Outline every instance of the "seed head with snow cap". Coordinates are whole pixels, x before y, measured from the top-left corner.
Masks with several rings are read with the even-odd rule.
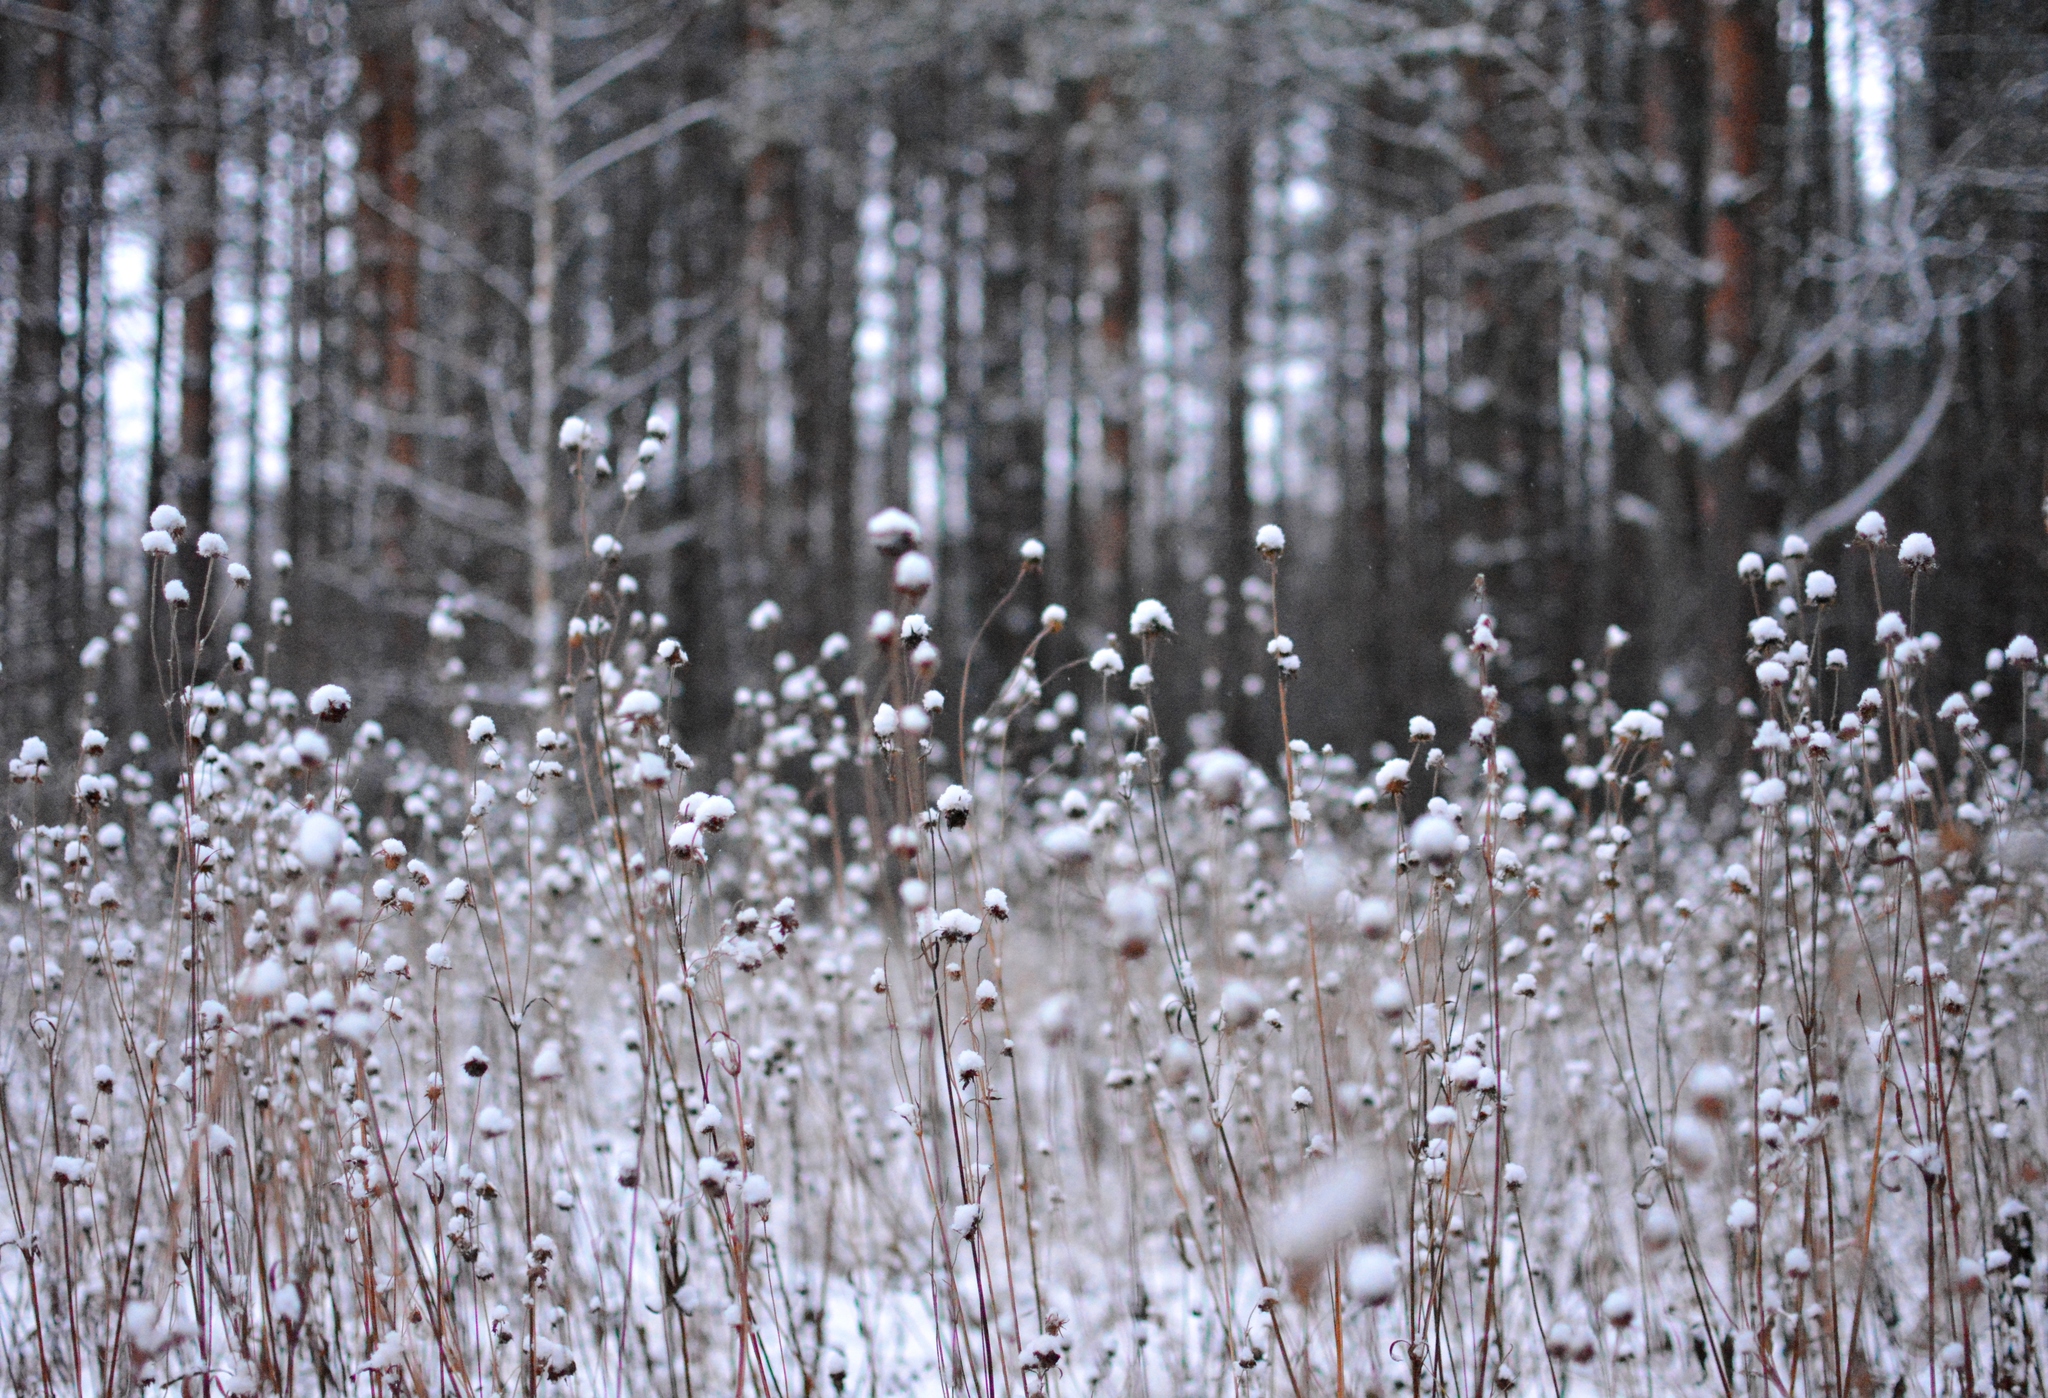
[[[866,527],[870,543],[885,556],[896,557],[918,546],[922,541],[922,530],[916,518],[900,508],[890,507],[877,513],[868,520]]]
[[[293,852],[308,871],[322,874],[331,873],[340,863],[347,840],[347,832],[339,820],[326,812],[314,811],[304,817],[293,840]]]
[[[1170,613],[1163,603],[1155,599],[1147,598],[1139,602],[1131,613],[1129,629],[1133,636],[1142,637],[1174,634],[1174,624]]]
[[[618,715],[623,721],[636,726],[650,726],[658,720],[661,708],[660,698],[649,690],[635,688],[622,696],[618,705]]]
[[[1241,754],[1229,748],[1218,748],[1195,754],[1188,763],[1196,788],[1210,807],[1223,808],[1240,806],[1244,799],[1246,781],[1252,764]]]
[[[18,756],[10,761],[9,767],[12,780],[17,784],[41,782],[49,769],[49,757],[47,745],[41,738],[32,736],[22,740]]]
[[[1659,742],[1663,736],[1663,719],[1648,711],[1639,709],[1633,709],[1625,712],[1615,723],[1611,731],[1618,740],[1647,744]]]
[[[1105,895],[1104,902],[1113,946],[1120,957],[1127,960],[1143,958],[1158,935],[1159,900],[1150,888],[1140,882],[1115,884]]]
[[[935,574],[931,558],[913,548],[897,558],[892,573],[892,584],[895,590],[913,599],[922,598],[933,585]]]
[[[1298,1298],[1306,1300],[1309,1288],[1328,1261],[1335,1247],[1367,1225],[1385,1207],[1384,1188],[1376,1168],[1363,1157],[1335,1160],[1314,1174],[1281,1210],[1273,1225],[1273,1248],[1288,1269],[1289,1285]]]
[[[1409,846],[1417,857],[1440,868],[1451,862],[1458,852],[1459,833],[1452,821],[1439,814],[1428,814],[1417,820],[1409,832]]]
[[[324,684],[315,689],[308,698],[307,707],[317,720],[329,723],[340,723],[352,709],[352,698],[347,690],[337,684]]]
[[[956,784],[947,787],[938,800],[937,807],[948,829],[957,829],[966,826],[972,812],[974,799],[972,793],[962,786]]]

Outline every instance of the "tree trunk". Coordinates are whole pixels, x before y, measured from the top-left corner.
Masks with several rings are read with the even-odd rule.
[[[1128,602],[1129,535],[1135,399],[1131,343],[1136,327],[1138,281],[1136,224],[1129,189],[1129,160],[1115,143],[1120,107],[1109,77],[1097,77],[1088,91],[1086,117],[1091,129],[1091,185],[1085,212],[1085,278],[1078,309],[1085,332],[1083,360],[1086,378],[1081,396],[1099,416],[1099,446],[1084,444],[1078,494],[1086,559],[1084,616],[1117,630]]]
[[[1618,537],[1617,573],[1654,578],[1647,605],[1636,618],[1647,633],[1653,668],[1681,717],[1733,707],[1733,691],[1720,692],[1733,678],[1701,655],[1698,609],[1702,601],[1696,450],[1676,436],[1646,425],[1623,458],[1635,467],[1626,484],[1656,507],[1655,528],[1632,530]],[[1649,50],[1636,76],[1642,144],[1648,162],[1647,217],[1663,243],[1690,252],[1701,250],[1704,171],[1703,17],[1695,0],[1645,0],[1641,16]],[[1679,268],[1661,265],[1630,282],[1628,314],[1619,321],[1620,353],[1633,356],[1656,385],[1697,381],[1704,364],[1700,294]]]
[[[18,286],[4,497],[0,503],[0,642],[6,650],[0,690],[17,731],[45,733],[64,719],[73,674],[72,618],[65,607],[60,557],[63,524],[60,497],[66,395],[63,386],[65,335],[62,327],[65,161],[48,154],[28,158],[17,236]],[[69,41],[60,31],[46,30],[30,35],[26,78],[39,125],[54,133],[68,121],[70,104]]]
[[[1257,673],[1258,641],[1235,615],[1238,584],[1256,558],[1252,551],[1255,526],[1250,493],[1248,437],[1251,284],[1249,279],[1254,191],[1252,118],[1248,112],[1233,110],[1226,117],[1230,121],[1222,181],[1221,242],[1224,312],[1222,462],[1220,519],[1225,535],[1216,548],[1216,571],[1228,587],[1224,606],[1230,611],[1217,664],[1229,689],[1224,694],[1228,743],[1247,754],[1260,751],[1263,707],[1236,683],[1245,675]]]
[[[771,495],[779,493],[783,463],[771,464],[771,401],[784,368],[780,344],[787,299],[794,220],[795,153],[783,145],[771,144],[754,153],[746,168],[744,203],[747,231],[742,253],[739,382],[737,386],[741,424],[738,469],[739,497],[743,527],[767,547],[749,553],[758,574],[748,580],[756,584],[765,579],[772,554],[780,550],[783,530],[761,535],[771,516]]]
[[[1706,35],[1710,65],[1710,141],[1708,151],[1706,252],[1720,273],[1704,307],[1706,400],[1717,413],[1733,411],[1758,351],[1757,325],[1766,274],[1759,245],[1766,187],[1776,187],[1765,168],[1766,91],[1774,74],[1776,43],[1775,7],[1762,0],[1710,0]],[[1741,673],[1743,600],[1727,582],[1757,528],[1776,522],[1763,519],[1750,486],[1778,424],[1764,424],[1741,449],[1721,452],[1700,464],[1695,493],[1697,550],[1693,575],[1700,625],[1686,629],[1695,646],[1703,643],[1716,674],[1729,677]]]
[[[404,418],[417,409],[417,363],[407,341],[419,328],[419,247],[415,238],[391,220],[360,205],[355,227],[359,285],[358,308],[365,330],[363,367],[381,410],[392,419],[384,447],[391,460],[407,467],[417,465],[417,438]],[[409,212],[419,208],[420,180],[414,161],[418,144],[417,71],[409,30],[400,22],[366,26],[360,83],[368,109],[359,130],[359,167],[390,202]]]
[[[1025,346],[1034,304],[1043,300],[1045,233],[1057,159],[1044,123],[1017,113],[1007,102],[988,141],[983,188],[986,228],[983,264],[984,325],[980,391],[971,402],[970,447],[974,551],[980,559],[971,611],[979,623],[1012,583],[1018,546],[1044,529],[1044,386],[1028,382]],[[1037,623],[1027,596],[993,627],[990,635],[1020,646]],[[1022,72],[1022,44],[1014,41],[998,46],[993,67],[1013,82]],[[992,684],[1001,677],[1001,663],[985,667]],[[973,696],[971,711],[978,711],[985,696]]]
[[[417,364],[409,342],[419,329],[419,247],[413,235],[365,201],[358,201],[355,223],[357,307],[355,392],[368,406],[372,448],[407,472],[419,466],[418,442],[411,420],[418,411]],[[418,141],[416,98],[417,70],[407,16],[401,8],[382,5],[364,10],[359,26],[360,89],[366,110],[359,126],[359,171],[388,201],[406,211],[417,211],[421,184],[414,162]],[[412,523],[411,494],[396,491],[381,501],[375,526],[383,573],[394,576],[406,571]]]
[[[854,519],[851,500],[852,456],[852,334],[857,313],[857,234],[829,179],[804,180],[799,186],[798,223],[785,374],[792,403],[795,470],[791,511],[793,576],[805,597],[822,599],[833,595],[827,580],[852,577],[852,559],[840,557],[860,522]],[[853,618],[830,604],[806,619],[820,635],[847,625]]]
[[[182,306],[179,383],[179,425],[175,451],[158,497],[178,504],[194,533],[211,527],[214,499],[213,464],[214,429],[213,352],[216,336],[214,279],[218,231],[219,84],[222,70],[219,0],[184,0],[177,13],[172,49],[180,125],[172,141],[174,281],[170,290]]]

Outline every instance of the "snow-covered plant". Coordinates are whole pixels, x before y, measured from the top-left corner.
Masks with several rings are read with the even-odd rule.
[[[919,607],[936,574],[911,515],[886,510],[866,532],[891,565],[884,612],[808,657],[781,650],[745,690],[724,760],[693,758],[672,723],[689,656],[593,539],[596,569],[537,710],[454,708],[445,756],[389,738],[340,682],[298,700],[218,624],[223,548],[180,555],[184,519],[160,509],[145,540],[166,728],[113,743],[81,712],[76,736],[9,734],[15,895],[0,997],[0,1391],[437,1394],[1180,1393],[2042,1393],[2042,1069],[2047,861],[2035,748],[1998,742],[1986,701],[2039,704],[2034,642],[2017,636],[1965,691],[1944,692],[1940,642],[1914,619],[1935,546],[1869,515],[1831,573],[1804,539],[1740,564],[1753,688],[1736,702],[1749,758],[1731,800],[1690,805],[1685,720],[1613,690],[1605,667],[1626,633],[1550,695],[1566,736],[1560,785],[1538,784],[1517,754],[1498,669],[1512,640],[1479,605],[1450,648],[1472,702],[1350,756],[1296,733],[1287,703],[1314,663],[1283,632],[1285,536],[1259,530],[1279,752],[1182,744],[1153,678],[1185,661],[1165,606],[1139,602],[1120,641],[1082,645],[1057,604],[1020,654],[949,657]],[[1865,575],[1882,617],[1873,642],[1836,622]],[[965,712],[974,666],[1002,668],[987,708]],[[463,635],[453,601],[435,611],[437,645]],[[772,645],[781,610],[765,601],[748,623]]]

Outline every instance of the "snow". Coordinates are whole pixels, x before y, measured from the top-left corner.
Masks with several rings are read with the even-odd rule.
[[[2008,1245],[2048,1198],[2002,1163],[2045,1142],[2025,1074],[2041,1052],[2048,825],[2009,705],[2038,690],[2038,648],[2017,635],[1981,676],[1899,613],[1837,629],[1830,574],[1759,562],[1722,586],[1761,614],[1722,637],[1757,662],[1721,710],[1680,713],[1638,689],[1612,632],[1542,719],[1516,712],[1522,690],[1482,691],[1467,638],[1511,651],[1512,614],[1465,612],[1446,652],[1475,679],[1442,721],[1394,723],[1367,754],[1328,750],[1298,709],[1291,747],[1236,751],[1176,708],[1196,649],[1143,600],[1127,615],[1126,650],[1148,636],[1160,712],[1132,710],[1117,646],[1046,638],[1031,668],[987,643],[995,708],[965,705],[952,669],[915,659],[947,614],[880,614],[878,647],[761,654],[727,752],[676,731],[660,654],[592,648],[573,703],[476,715],[489,686],[433,726],[434,753],[308,725],[357,711],[339,683],[295,700],[257,675],[208,668],[178,722],[218,715],[228,738],[165,745],[178,778],[147,789],[119,768],[142,753],[67,719],[60,771],[38,737],[13,758],[19,930],[10,927],[0,1070],[26,1118],[21,1213],[3,1227],[62,1242],[141,1208],[127,1363],[182,1375],[207,1346],[222,1391],[253,1389],[272,1326],[318,1337],[334,1373],[453,1394],[440,1363],[536,1363],[562,1393],[609,1393],[627,1340],[626,1391],[665,1392],[687,1356],[699,1392],[748,1384],[926,1396],[1007,1380],[1018,1393],[1285,1391],[1279,1343],[1311,1392],[1334,1391],[1340,1313],[1348,1391],[1390,1391],[1411,1372],[1389,1351],[1425,1327],[1446,1373],[1474,1383],[1481,1355],[1577,1398],[1625,1371],[1683,1398],[1720,1391],[1673,1335],[1701,1334],[1741,1369],[1763,1352],[1690,1277],[1750,1303],[1855,1265],[1897,1304],[1863,1319],[1872,1372],[1922,1398],[1929,1357],[1951,1363],[1950,1301],[1990,1328],[1993,1299],[2037,1325],[2048,1269]],[[92,1244],[35,1280],[57,1299],[111,1295],[115,1252]],[[0,1246],[0,1316],[29,1314],[24,1250]],[[1752,769],[1721,793],[1690,745],[1709,732]],[[461,1336],[448,1342],[378,1293],[443,1298]],[[259,1215],[291,1263],[235,1286]],[[1925,1225],[1930,1198],[1960,1220],[1929,1288]],[[186,1192],[206,1208],[206,1274],[185,1267]],[[1933,556],[1907,534],[1895,560],[1870,552],[1888,590]],[[168,1142],[187,1172],[168,1196],[151,1185]],[[977,740],[965,760],[941,742],[960,710]],[[1915,1124],[1951,1113],[1952,1160]],[[1572,745],[1522,766],[1544,724]],[[83,1347],[87,1389],[123,1379]],[[1837,1026],[1819,1061],[1804,1040],[1814,1023]],[[900,565],[915,533],[882,530]]]

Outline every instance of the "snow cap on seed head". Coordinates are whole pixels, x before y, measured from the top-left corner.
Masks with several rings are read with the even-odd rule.
[[[929,590],[934,580],[934,570],[930,557],[912,548],[896,558],[892,579],[894,589],[914,597],[919,597]]]
[[[308,698],[307,707],[315,718],[323,722],[337,723],[346,717],[352,706],[352,699],[347,690],[338,685],[329,683],[317,687]]]
[[[900,508],[890,507],[877,513],[868,520],[866,527],[870,543],[879,551],[888,556],[896,556],[918,546],[922,540],[922,530],[916,518]]]
[[[1413,852],[1420,858],[1436,865],[1446,864],[1457,854],[1458,830],[1449,819],[1437,814],[1426,814],[1416,821],[1409,832],[1409,843]]]
[[[1131,613],[1129,630],[1135,636],[1174,634],[1174,624],[1168,609],[1157,599],[1147,598],[1139,602]]]
[[[1615,722],[1611,731],[1618,739],[1646,744],[1661,741],[1663,734],[1663,720],[1646,710],[1633,709],[1627,711]]]

